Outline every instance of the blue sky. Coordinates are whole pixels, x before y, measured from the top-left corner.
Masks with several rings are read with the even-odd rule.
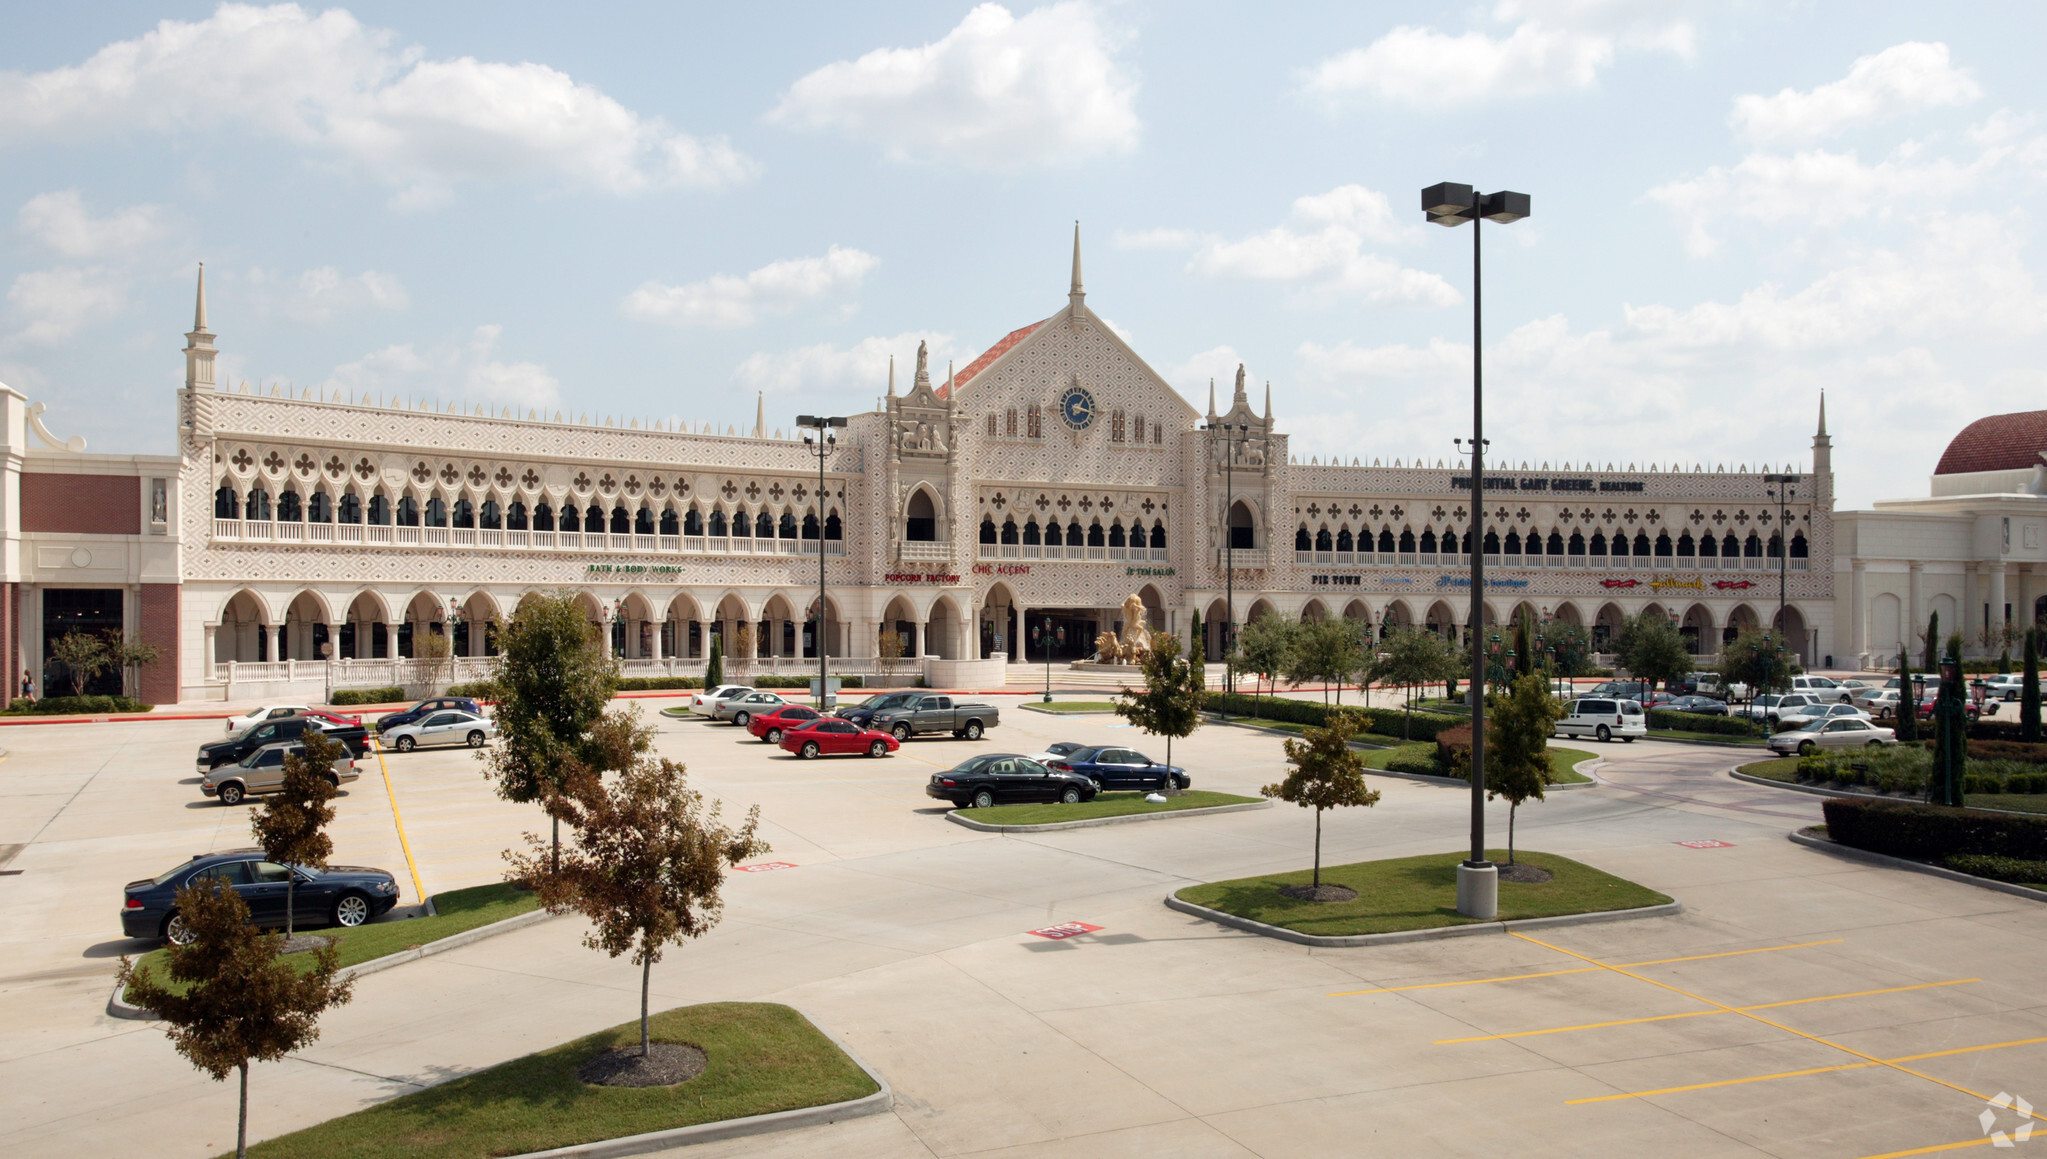
[[[232,381],[596,415],[749,424],[760,391],[773,427],[799,412],[871,407],[892,352],[907,362],[920,338],[962,364],[1004,333],[1063,305],[1072,221],[1082,221],[1089,302],[1198,405],[1244,361],[1304,457],[1445,458],[1468,423],[1470,234],[1422,224],[1417,191],[1441,179],[1530,192],[1533,217],[1487,233],[1488,432],[1496,455],[1537,464],[1804,462],[1820,389],[1827,389],[1842,506],[1919,493],[1946,439],[1980,415],[2041,406],[2043,318],[2031,224],[2047,148],[2033,74],[2042,21],[2032,5],[1668,4],[1509,0],[1440,12],[1376,5],[964,4],[589,6],[355,4],[347,8],[121,4],[15,6],[0,63],[0,380],[51,406],[50,425],[103,451],[170,451],[195,262],[207,261],[213,325]]]

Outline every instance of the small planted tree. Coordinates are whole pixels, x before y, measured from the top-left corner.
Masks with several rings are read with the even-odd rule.
[[[82,695],[85,689],[97,676],[111,668],[116,661],[108,652],[105,640],[98,634],[74,630],[60,637],[50,645],[51,657],[64,667],[74,697]]]
[[[705,689],[712,689],[724,684],[723,663],[721,649],[722,643],[720,635],[713,635],[710,640],[704,684]]]
[[[240,1082],[236,1156],[245,1159],[247,1153],[248,1071],[250,1060],[274,1061],[318,1039],[318,1017],[327,1009],[350,1001],[352,982],[337,981],[338,951],[330,944],[314,951],[312,969],[302,972],[277,953],[283,939],[250,925],[248,907],[226,882],[206,878],[177,892],[175,904],[192,941],[167,948],[166,980],[159,981],[152,970],[123,958],[117,981],[133,1003],[158,1014],[177,1051],[218,1082],[239,1070]]]
[[[1300,627],[1268,611],[1245,625],[1238,634],[1237,645],[1229,661],[1237,673],[1254,675],[1269,686],[1280,675],[1288,672],[1301,639]]]
[[[877,659],[884,686],[893,685],[894,676],[904,655],[904,643],[902,635],[891,625],[885,625],[877,640]],[[1048,651],[1052,643],[1048,640],[1045,645]]]
[[[289,867],[302,866],[325,868],[333,847],[332,840],[324,831],[336,813],[330,802],[338,791],[331,765],[346,754],[345,746],[310,726],[303,733],[303,751],[285,756],[281,786],[251,817],[252,833],[269,860]],[[287,875],[286,939],[294,933],[296,872]]]
[[[584,943],[615,958],[628,953],[642,969],[639,1056],[649,1055],[648,1021],[651,967],[669,943],[679,945],[710,930],[722,915],[721,888],[729,866],[770,851],[757,836],[758,806],[750,810],[745,825],[733,830],[720,823],[720,804],[687,787],[682,764],[642,756],[607,786],[598,770],[578,763],[549,809],[574,827],[577,846],[554,863],[539,836],[528,834],[526,855],[507,854],[515,876],[535,883],[542,901],[552,912],[578,911],[592,922]]]
[[[452,683],[453,665],[452,639],[444,632],[414,631],[414,658],[420,665],[424,680],[426,694],[430,695]]]
[[[1413,628],[1403,628],[1395,631],[1384,641],[1366,678],[1401,685],[1410,688],[1446,679],[1454,671],[1453,654],[1444,641],[1431,632]],[[1405,698],[1407,715],[1403,717],[1403,739],[1409,735],[1412,699],[1411,691]]]
[[[111,662],[111,667],[124,673],[123,690],[131,688],[138,699],[141,695],[140,682],[141,669],[157,663],[163,652],[158,646],[144,642],[139,636],[127,636],[118,631],[108,630],[103,633],[104,645]],[[128,681],[132,675],[132,685]]]
[[[2041,739],[2041,717],[2039,663],[2039,629],[2033,628],[2024,632],[2023,669],[2020,703],[2021,739],[2027,743],[2038,743]]]
[[[1634,678],[1647,681],[1653,689],[1659,681],[1668,687],[1672,681],[1680,680],[1692,670],[1693,659],[1681,635],[1665,615],[1645,610],[1624,622],[1618,635],[1616,649],[1619,662]]]
[[[1554,781],[1546,744],[1565,709],[1564,703],[1550,694],[1543,677],[1533,672],[1515,677],[1506,696],[1497,697],[1487,729],[1486,786],[1488,798],[1503,798],[1510,802],[1508,865],[1514,865],[1514,827],[1519,805],[1528,799],[1543,800],[1545,787]]]
[[[1348,744],[1357,729],[1357,722],[1349,712],[1331,713],[1327,727],[1307,727],[1300,740],[1288,739],[1283,745],[1291,770],[1284,781],[1261,788],[1261,795],[1315,810],[1314,865],[1311,890],[1315,900],[1323,900],[1319,872],[1322,813],[1330,808],[1372,806],[1382,795],[1365,784],[1363,756]]]
[[[1928,624],[1923,635],[1923,649],[1921,670],[1929,673],[1938,672],[1939,615],[1937,611],[1930,614]]]
[[[1137,691],[1125,686],[1114,712],[1149,734],[1166,738],[1166,765],[1172,765],[1172,741],[1190,735],[1200,724],[1205,692],[1203,674],[1181,655],[1182,646],[1178,636],[1162,633],[1153,636],[1151,649],[1141,662],[1146,687]],[[1170,781],[1164,788],[1172,790]]]
[[[1296,626],[1294,647],[1286,668],[1287,679],[1296,683],[1309,680],[1322,682],[1325,687],[1325,703],[1329,698],[1329,686],[1335,686],[1335,703],[1340,705],[1342,686],[1355,677],[1364,660],[1358,638],[1346,621],[1316,619]]]
[[[757,655],[756,634],[753,624],[742,622],[737,625],[734,635],[734,643],[733,660],[735,670],[743,680]]]

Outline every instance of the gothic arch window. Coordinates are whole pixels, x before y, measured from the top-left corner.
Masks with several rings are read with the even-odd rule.
[[[912,494],[906,507],[905,526],[905,539],[914,542],[935,542],[937,538],[936,519],[936,507],[928,491],[920,488]]]
[[[425,521],[427,526],[438,527],[444,527],[448,525],[448,511],[446,502],[438,495],[428,500],[425,510]]]
[[[1634,555],[1641,557],[1646,557],[1652,554],[1652,545],[1645,533],[1637,533],[1634,539]]]
[[[368,524],[376,526],[387,526],[393,523],[393,514],[391,500],[380,491],[371,497],[368,506]]]
[[[1086,546],[1091,547],[1101,547],[1105,546],[1104,530],[1099,520],[1091,521],[1087,529],[1086,536]]]
[[[472,528],[476,527],[474,507],[467,498],[457,499],[453,505],[453,519],[452,526],[460,528]]]
[[[752,519],[746,508],[742,505],[731,514],[731,530],[734,538],[752,538]]]
[[[1345,526],[1339,530],[1335,542],[1337,551],[1341,553],[1349,553],[1354,551],[1355,540],[1349,528]]]
[[[1314,543],[1314,549],[1319,552],[1327,552],[1334,549],[1334,540],[1326,525],[1317,531]],[[1425,537],[1426,544],[1429,537]],[[1425,546],[1424,550],[1431,550]]]
[[[684,536],[699,537],[705,535],[705,526],[702,514],[698,508],[694,505],[684,513],[683,532]]]
[[[1022,530],[1022,544],[1026,546],[1040,546],[1042,542],[1041,528],[1034,518],[1027,521]]]
[[[1013,518],[1006,518],[1000,530],[1000,543],[1004,545],[1017,545],[1019,541],[1018,534],[1018,528]]]
[[[415,496],[408,494],[399,499],[396,506],[396,518],[398,526],[405,526],[416,527],[420,525],[420,513],[418,500]]]
[[[1696,554],[1696,544],[1690,532],[1684,532],[1677,541],[1676,552],[1679,556],[1692,556]]]
[[[1046,546],[1056,547],[1062,545],[1062,527],[1053,519],[1046,525],[1044,542]]]
[[[309,522],[329,523],[333,522],[333,503],[328,493],[323,490],[312,493],[308,503],[308,518]]]
[[[1723,537],[1721,544],[1721,556],[1725,558],[1738,557],[1741,553],[1740,545],[1735,535],[1731,531]]]
[[[1697,554],[1701,557],[1717,557],[1719,545],[1715,536],[1709,533],[1702,536],[1699,541]]]
[[[838,512],[832,511],[827,516],[824,529],[824,536],[827,541],[840,541],[843,537],[842,521]]]
[[[1763,553],[1763,546],[1760,537],[1752,531],[1747,537],[1743,545],[1743,556],[1751,558],[1760,558]]]
[[[249,491],[246,505],[247,519],[252,520],[267,521],[271,519],[271,506],[269,494],[259,485]]]
[[[1143,443],[1145,439],[1145,418],[1141,413],[1133,416],[1133,435],[1132,442]]]
[[[522,500],[514,500],[505,508],[505,526],[507,530],[530,531],[528,509]]]
[[[215,519],[239,519],[241,508],[239,495],[231,485],[224,484],[215,491]]]
[[[1308,551],[1312,550],[1311,534],[1304,523],[1298,526],[1295,541],[1295,551]]]
[[[1133,548],[1141,549],[1147,547],[1147,536],[1146,531],[1141,521],[1134,521],[1129,531],[1129,545]]]
[[[676,511],[671,506],[662,512],[658,527],[658,534],[665,537],[674,537],[680,535],[680,526]]]
[[[1111,441],[1121,443],[1126,441],[1126,418],[1124,410],[1119,408],[1112,411],[1111,432]]]
[[[1506,536],[1504,550],[1506,554],[1515,555],[1520,555],[1522,551],[1521,538],[1517,532],[1510,530]]]
[[[353,491],[343,495],[338,506],[339,522],[347,524],[359,524],[363,521],[362,501]]]
[[[1151,535],[1151,546],[1153,550],[1162,550],[1167,546],[1166,535],[1166,528],[1163,520],[1155,520]]]
[[[1239,499],[1230,509],[1228,524],[1229,546],[1234,549],[1250,549],[1256,547],[1256,522],[1249,504]]]
[[[1497,531],[1487,530],[1483,539],[1483,549],[1485,555],[1491,556],[1500,554],[1500,542]]]
[[[1152,440],[1153,445],[1162,445],[1162,439],[1163,429],[1160,424],[1153,423]]]
[[[1586,554],[1586,542],[1582,534],[1574,531],[1568,542],[1568,556],[1582,556]]]
[[[1077,519],[1070,521],[1067,530],[1067,546],[1072,547],[1083,546],[1085,534]]]
[[[785,510],[779,521],[779,538],[787,540],[797,539],[798,529],[793,514]]]
[[[819,528],[815,512],[805,513],[801,524],[800,536],[803,540],[816,541],[819,537]]]
[[[1565,553],[1565,541],[1559,532],[1553,530],[1548,536],[1547,545],[1547,554],[1552,557],[1562,557]]]
[[[1653,545],[1653,554],[1657,557],[1670,557],[1673,553],[1673,544],[1667,533],[1660,533]],[[1641,540],[1638,536],[1638,546]]]
[[[1390,529],[1382,529],[1378,539],[1378,553],[1389,554],[1396,552],[1396,543]]]
[[[584,510],[584,529],[586,533],[603,533],[606,529],[606,517],[604,511],[594,503]]]
[[[978,542],[987,545],[997,544],[997,529],[991,517],[984,516],[979,527]]]
[[[295,490],[287,489],[279,494],[277,505],[277,520],[285,522],[301,522],[303,513],[301,499]]]
[[[537,531],[553,532],[556,528],[554,517],[554,511],[549,503],[542,501],[533,508],[532,530]]]
[[[635,535],[652,535],[656,534],[653,512],[643,505],[633,516],[633,529]]]
[[[1767,543],[1767,557],[1773,559],[1780,558],[1783,554],[1783,542],[1780,534],[1773,532]]]
[[[714,508],[709,512],[708,529],[708,535],[712,538],[726,538],[728,530],[726,514],[721,509]]]
[[[1119,519],[1112,523],[1108,529],[1108,547],[1128,547],[1128,542],[1124,528]]]
[[[1042,414],[1042,408],[1035,404],[1028,407],[1026,414],[1026,424],[1027,437],[1033,439],[1042,438],[1043,427]]]
[[[478,512],[479,524],[480,528],[497,530],[503,528],[503,510],[498,502],[494,499],[487,499],[481,504]]]
[[[609,530],[611,534],[623,535],[630,534],[633,529],[633,515],[622,505],[617,505],[612,510],[609,517]]]
[[[1808,557],[1808,545],[1803,532],[1796,532],[1793,536],[1790,550],[1791,558],[1800,559]]]
[[[773,539],[775,534],[773,517],[767,509],[763,508],[754,518],[754,538],[761,539]]]
[[[1399,538],[1398,545],[1400,553],[1412,553],[1416,551],[1416,537],[1410,528],[1404,528]]]
[[[565,533],[575,533],[581,531],[581,519],[579,509],[572,503],[568,503],[561,509],[559,517],[558,530]]]
[[[1421,552],[1432,554],[1437,551],[1437,542],[1434,530],[1426,527],[1419,540],[1419,548]]]
[[[1004,419],[1005,427],[1005,435],[1010,438],[1015,438],[1018,434],[1018,413],[1016,408],[1011,407],[1006,410]]]

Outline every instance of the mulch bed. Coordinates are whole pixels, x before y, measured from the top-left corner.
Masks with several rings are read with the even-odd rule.
[[[307,934],[294,934],[285,943],[280,953],[291,954],[314,951],[333,943],[336,939],[332,937]]]
[[[1550,871],[1528,864],[1498,865],[1498,880],[1521,883],[1545,883],[1554,879]]]
[[[1348,902],[1356,899],[1357,895],[1356,891],[1344,886],[1325,883],[1319,886],[1305,885],[1292,885],[1279,887],[1279,891],[1285,896],[1298,900],[1318,902]]]
[[[637,1043],[610,1049],[596,1056],[579,1068],[578,1076],[583,1082],[594,1085],[637,1088],[678,1085],[701,1074],[708,1063],[704,1051],[695,1045],[651,1041],[648,1055],[642,1056]]]

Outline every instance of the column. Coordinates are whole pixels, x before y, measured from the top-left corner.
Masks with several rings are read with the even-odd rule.
[[[1963,594],[1958,615],[1959,623],[1952,628],[1945,628],[1942,633],[1943,639],[1935,641],[1936,661],[1945,654],[1944,637],[1951,633],[1960,633],[1962,644],[1962,655],[1966,657],[1970,654],[1975,630],[1981,623],[1981,599],[1978,578],[1979,564],[1972,563],[1964,565],[1963,576]]]
[[[1925,622],[1925,612],[1923,594],[1923,564],[1915,560],[1908,563],[1908,619],[1903,627],[1901,645],[1906,656],[1911,657],[1913,650],[1912,643],[1917,633],[1923,629]]]
[[[1866,651],[1867,615],[1865,597],[1865,561],[1857,559],[1851,561],[1851,581],[1849,633],[1847,652],[1857,665],[1861,665]]]
[[[218,624],[209,623],[204,625],[204,648],[202,654],[205,670],[202,674],[202,680],[210,682],[213,676],[212,666],[220,661],[217,652],[217,642]]]
[[[695,621],[698,631],[698,641],[699,657],[707,661],[712,638],[710,619]]]
[[[650,645],[651,649],[650,658],[658,663],[663,659],[662,631],[665,621],[657,621],[652,623],[652,629],[650,633]]]
[[[275,637],[276,649],[272,656],[272,660],[281,661],[288,657],[288,625],[281,624],[277,627]]]
[[[387,659],[395,662],[403,658],[399,648],[400,634],[405,622],[401,620],[387,624],[386,650],[385,654]]]
[[[1988,599],[1989,603],[1988,627],[1993,636],[2000,636],[2007,624],[2006,609],[2006,566],[2001,560],[1990,566]],[[2001,652],[2005,646],[2000,638],[1993,641],[1987,650]]]

